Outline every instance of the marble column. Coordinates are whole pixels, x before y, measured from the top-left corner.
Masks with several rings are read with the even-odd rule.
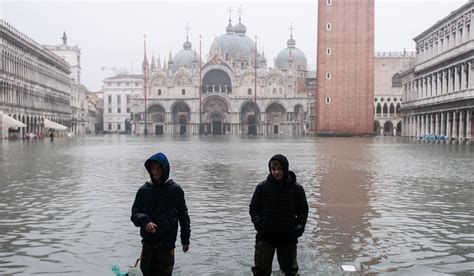
[[[471,121],[472,111],[470,110],[467,111],[466,122],[466,138],[467,140],[471,140],[472,136],[471,138]]]
[[[451,111],[448,111],[446,116],[447,120],[446,125],[446,137],[447,135],[450,141],[452,139],[451,132],[451,124],[450,119]]]
[[[453,111],[453,112],[452,116],[453,114],[452,127],[452,135],[453,139],[457,139],[458,138],[457,135],[458,134],[457,131],[458,130],[457,123],[457,111]]]

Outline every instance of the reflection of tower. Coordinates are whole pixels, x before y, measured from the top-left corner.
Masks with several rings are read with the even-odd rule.
[[[362,251],[371,235],[369,231],[370,224],[369,219],[373,217],[374,212],[370,206],[370,191],[372,187],[371,168],[372,157],[367,146],[368,142],[361,141],[357,144],[346,145],[344,141],[332,141],[320,148],[321,166],[318,170],[320,174],[320,198],[316,207],[319,218],[319,227],[314,234],[316,241],[315,245],[321,254],[323,259],[341,263],[346,262],[354,262]]]
[[[320,135],[355,135],[372,134],[373,130],[374,69],[374,0],[340,1],[319,0],[318,11],[318,24],[317,75],[317,99],[316,132]]]

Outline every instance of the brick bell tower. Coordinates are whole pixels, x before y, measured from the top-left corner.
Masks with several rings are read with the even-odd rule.
[[[318,0],[317,70],[316,111],[316,134],[322,136],[336,136],[369,135],[373,134],[374,114],[374,0]]]

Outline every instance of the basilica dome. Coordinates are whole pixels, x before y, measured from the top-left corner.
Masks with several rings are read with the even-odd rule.
[[[229,19],[229,24],[226,28],[226,34],[216,37],[210,48],[210,56],[218,55],[225,60],[229,60],[232,59],[237,61],[242,60],[252,60],[255,54],[254,47],[254,42],[250,38],[245,35],[246,28],[240,21],[236,26],[232,26]]]
[[[287,70],[290,63],[294,63],[294,68],[298,70],[307,70],[307,62],[306,55],[302,51],[295,47],[296,43],[291,35],[290,38],[287,42],[287,48],[280,51],[275,60],[275,66],[281,70]]]
[[[192,50],[192,45],[187,38],[186,42],[183,45],[183,49],[178,52],[174,57],[173,59],[173,63],[172,67],[173,71],[177,71],[178,70],[182,67],[187,68],[193,68],[195,62],[197,67],[198,65],[199,59],[197,54],[196,52]]]

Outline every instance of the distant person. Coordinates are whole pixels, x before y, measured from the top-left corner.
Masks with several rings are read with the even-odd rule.
[[[308,216],[308,206],[304,189],[297,181],[295,173],[289,170],[289,162],[285,156],[278,154],[271,158],[268,165],[270,173],[265,180],[257,185],[250,204],[250,216],[256,230],[257,230],[254,260],[255,264],[252,268],[253,275],[270,275],[272,271],[272,264],[274,255],[276,250],[279,265],[282,272],[286,275],[296,275],[298,270],[297,257],[297,239],[303,234]]]
[[[54,140],[54,131],[50,131],[49,137],[50,135],[50,141],[53,142]]]
[[[178,227],[178,220],[181,228],[181,243],[183,252],[188,252],[190,243],[190,221],[184,195],[184,191],[174,180],[169,178],[170,168],[167,157],[162,153],[156,153],[146,160],[145,167],[150,175],[150,180],[140,187],[136,195],[132,208],[132,212],[131,219],[135,226],[140,227],[140,234],[142,238],[142,255],[140,263],[140,267],[144,276],[153,275],[172,275],[172,271],[174,266],[174,251]]]

